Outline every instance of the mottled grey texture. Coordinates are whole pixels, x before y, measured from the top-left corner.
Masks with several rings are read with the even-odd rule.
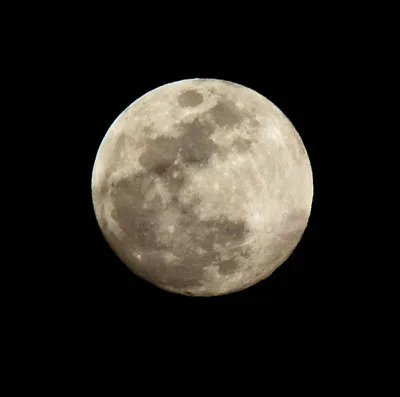
[[[112,199],[114,207],[111,215],[118,223],[124,233],[124,237],[121,242],[123,246],[128,246],[138,250],[146,250],[151,249],[152,253],[145,261],[137,261],[136,265],[140,269],[140,273],[146,275],[148,279],[156,282],[162,286],[175,288],[190,293],[186,288],[197,286],[202,279],[203,268],[219,257],[214,250],[214,244],[223,244],[230,242],[236,244],[230,251],[233,255],[246,252],[240,246],[246,233],[245,222],[233,222],[223,218],[204,221],[199,219],[194,213],[192,207],[179,202],[179,190],[183,185],[183,178],[180,178],[180,184],[175,184],[175,178],[171,179],[170,175],[165,174],[165,182],[168,187],[174,186],[171,190],[173,196],[171,201],[167,206],[163,205],[160,195],[156,195],[151,199],[145,200],[145,194],[153,187],[154,181],[150,173],[139,173],[129,177],[120,179],[113,188]],[[157,239],[154,224],[169,208],[180,213],[179,222],[173,226],[179,231],[177,238],[167,244]],[[234,258],[217,263],[224,275],[228,274],[238,269],[238,264]],[[156,252],[163,253],[167,251],[179,257],[181,263],[177,266],[169,267],[164,258]],[[193,247],[199,247],[206,251],[200,255],[194,251]],[[191,241],[192,245],[185,245],[186,240]],[[146,203],[146,209],[142,205]]]
[[[244,117],[241,113],[241,111],[234,106],[235,105],[226,100],[222,101],[222,100],[216,104],[210,111],[212,117],[215,121],[218,126],[221,127],[228,126],[232,126],[242,121]]]
[[[197,79],[183,81],[161,87],[141,98],[124,111],[111,127],[103,141],[96,159],[92,182],[93,200],[97,218],[105,237],[118,256],[139,276],[166,290],[183,294],[205,296],[225,294],[246,288],[266,277],[288,257],[299,241],[307,223],[311,208],[312,194],[312,173],[307,154],[297,133],[285,116],[268,101],[253,91],[236,84],[216,80]]]
[[[178,101],[180,106],[185,107],[193,107],[198,105],[202,103],[203,101],[203,97],[201,94],[194,90],[185,90],[180,96],[179,94]]]

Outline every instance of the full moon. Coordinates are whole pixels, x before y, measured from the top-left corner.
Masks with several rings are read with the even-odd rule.
[[[213,296],[233,293],[247,288],[266,278],[288,258],[300,241],[307,225],[311,210],[313,195],[313,178],[309,158],[301,138],[292,123],[273,103],[252,89],[228,81],[196,78],[174,82],[154,89],[135,101],[118,116],[105,135],[97,152],[92,175],[92,199],[97,220],[105,239],[116,254],[136,275],[166,291],[190,296]]]

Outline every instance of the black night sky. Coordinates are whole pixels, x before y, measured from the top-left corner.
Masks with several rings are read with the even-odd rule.
[[[18,72],[15,77],[3,72],[3,85],[11,85],[14,96],[2,95],[16,112],[16,116],[3,112],[11,127],[4,128],[4,137],[16,136],[18,145],[3,142],[4,168],[3,196],[19,203],[15,211],[4,205],[4,214],[19,215],[15,231],[4,226],[3,248],[12,255],[3,254],[2,269],[16,271],[15,284],[7,276],[2,278],[5,295],[3,306],[10,319],[3,319],[1,327],[11,331],[2,344],[11,356],[3,359],[5,369],[15,373],[10,390],[25,386],[31,395],[36,383],[56,397],[71,388],[71,394],[97,395],[93,388],[99,387],[102,394],[115,396],[118,385],[127,379],[129,395],[151,395],[157,386],[165,393],[182,391],[191,396],[202,386],[207,386],[207,396],[217,394],[211,383],[222,381],[225,390],[229,386],[237,388],[247,368],[252,372],[243,395],[254,396],[251,385],[268,394],[276,371],[283,375],[279,387],[294,387],[298,395],[300,382],[318,390],[318,395],[327,395],[336,387],[359,396],[360,386],[369,387],[382,366],[386,377],[397,368],[386,355],[395,357],[389,335],[398,310],[390,310],[399,287],[389,288],[391,279],[384,267],[397,267],[396,242],[390,246],[389,239],[398,236],[386,227],[371,226],[379,218],[393,226],[396,205],[389,205],[388,197],[396,199],[394,176],[385,181],[386,170],[397,170],[397,155],[388,168],[378,155],[387,158],[398,128],[394,122],[388,129],[381,127],[389,112],[387,105],[399,102],[383,95],[373,94],[374,84],[396,93],[394,79],[385,80],[389,67],[384,54],[396,55],[396,46],[387,43],[394,32],[380,39],[379,10],[388,8],[374,5],[371,16],[364,15],[368,6],[355,6],[356,13],[352,14],[350,4],[298,4],[308,20],[291,4],[282,13],[271,10],[276,3],[226,3],[178,2],[168,2],[133,2],[113,8],[111,3],[79,4],[18,4],[14,14],[5,9],[4,49],[12,48],[13,54],[5,54],[3,63]],[[107,130],[121,112],[142,95],[164,84],[191,78],[214,78],[235,82],[259,92],[282,110],[298,131],[309,155],[313,173],[314,194],[310,218],[302,239],[290,257],[264,281],[241,292],[213,298],[188,297],[166,292],[135,276],[109,247],[98,225],[92,204],[91,179],[96,153]],[[23,189],[20,195],[6,180],[7,175]],[[382,17],[383,25],[397,27],[387,16]],[[26,161],[21,148],[32,154],[32,161]],[[384,395],[385,378],[376,394]],[[375,201],[374,194],[387,202],[382,206]],[[369,132],[374,115],[380,121]],[[111,380],[111,391],[107,393],[103,385]],[[386,356],[376,360],[374,350]],[[377,247],[379,239],[385,240],[384,248]],[[146,379],[144,392],[137,385]],[[386,168],[382,173],[377,168],[384,163]],[[348,379],[358,390],[348,388]]]
[[[85,149],[85,177],[82,182],[87,187],[80,199],[85,202],[84,218],[86,230],[82,245],[82,251],[75,266],[76,275],[80,280],[83,301],[92,315],[126,321],[137,312],[151,313],[152,318],[162,317],[174,313],[178,316],[191,316],[198,310],[217,321],[224,316],[247,316],[254,312],[258,323],[268,312],[295,318],[305,315],[317,315],[325,304],[330,305],[335,298],[332,288],[335,263],[324,231],[331,220],[326,210],[329,187],[324,160],[329,154],[329,103],[325,100],[333,83],[328,83],[311,68],[302,66],[295,56],[290,65],[271,67],[269,62],[258,60],[232,63],[222,56],[214,55],[213,62],[202,62],[178,53],[170,56],[164,55],[158,60],[142,55],[133,60],[129,66],[107,58],[96,72],[89,67],[82,69],[83,90],[81,100],[85,105],[84,128],[82,132]],[[96,222],[90,196],[90,179],[96,151],[107,129],[117,116],[133,101],[150,90],[168,82],[194,77],[208,77],[234,81],[254,89],[272,101],[288,116],[299,132],[307,149],[313,169],[314,185],[314,200],[309,224],[300,243],[290,258],[265,281],[247,290],[228,296],[213,298],[189,298],[165,292],[134,276],[116,256],[106,243]]]
[[[122,344],[143,340],[161,344],[170,339],[186,341],[212,338],[215,332],[233,334],[244,332],[248,337],[282,330],[290,340],[311,329],[339,332],[354,315],[356,302],[352,295],[352,276],[358,265],[345,242],[351,229],[343,209],[354,205],[346,191],[355,179],[341,177],[347,173],[342,161],[348,154],[338,134],[350,114],[346,107],[352,99],[349,88],[354,71],[334,52],[311,49],[299,42],[284,48],[271,48],[261,52],[252,47],[236,52],[232,43],[207,47],[208,39],[201,39],[190,47],[179,45],[172,40],[159,43],[140,41],[130,47],[105,38],[95,40],[89,35],[77,46],[69,49],[70,57],[64,57],[65,64],[59,80],[71,99],[69,116],[65,118],[71,139],[72,153],[66,166],[73,189],[68,206],[72,213],[63,220],[70,250],[64,250],[69,265],[63,267],[63,275],[52,284],[61,302],[57,309],[74,338],[93,347],[103,341]],[[314,198],[308,226],[300,243],[288,260],[264,281],[246,290],[230,295],[212,298],[192,298],[168,293],[135,276],[117,257],[106,242],[96,221],[91,198],[91,174],[97,150],[109,126],[127,106],[150,90],[170,82],[194,77],[213,78],[233,81],[258,91],[281,109],[295,126],[305,145],[312,165],[314,182]]]

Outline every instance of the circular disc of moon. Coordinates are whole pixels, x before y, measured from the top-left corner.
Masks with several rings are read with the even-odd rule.
[[[92,176],[92,196],[96,217],[105,239],[116,254],[135,274],[164,290],[185,295],[200,296],[212,296],[233,293],[249,287],[266,278],[289,257],[301,239],[309,219],[313,195],[313,182],[311,165],[301,138],[288,118],[270,101],[255,91],[244,86],[226,81],[213,79],[189,79],[163,85],[140,97],[121,113],[108,130],[98,150]]]

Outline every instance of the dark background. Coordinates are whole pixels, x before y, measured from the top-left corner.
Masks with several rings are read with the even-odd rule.
[[[4,182],[5,195],[13,201],[22,200],[18,213],[24,221],[22,232],[19,221],[15,234],[4,228],[16,243],[9,260],[3,255],[3,270],[11,268],[16,272],[15,284],[4,277],[5,305],[12,315],[4,322],[12,337],[3,341],[9,347],[17,376],[12,386],[31,385],[24,372],[45,386],[55,383],[58,389],[78,385],[82,379],[91,389],[98,384],[101,389],[113,366],[130,368],[124,373],[115,371],[130,382],[130,391],[136,387],[142,373],[147,373],[152,379],[147,383],[147,392],[153,385],[172,390],[183,389],[183,366],[194,379],[189,394],[203,383],[216,379],[235,387],[246,367],[259,368],[258,374],[253,369],[245,394],[252,383],[265,391],[276,370],[286,377],[280,385],[298,386],[291,375],[299,374],[307,385],[316,387],[325,373],[322,388],[347,386],[346,375],[355,385],[367,387],[381,365],[391,360],[373,360],[374,351],[386,352],[383,346],[391,328],[384,325],[387,319],[395,319],[398,310],[386,309],[399,300],[385,298],[386,290],[395,296],[399,288],[388,288],[392,279],[384,269],[387,266],[396,268],[396,258],[384,259],[384,254],[394,254],[396,245],[389,245],[386,226],[379,229],[371,225],[379,217],[391,223],[396,206],[389,206],[388,195],[396,198],[391,178],[387,184],[377,167],[386,156],[388,146],[395,146],[396,124],[385,130],[380,123],[388,116],[387,104],[396,104],[387,94],[373,95],[374,85],[396,92],[392,78],[385,79],[388,70],[383,54],[396,54],[387,38],[396,36],[377,25],[379,6],[373,8],[372,16],[363,14],[367,7],[356,7],[352,15],[349,7],[312,5],[298,13],[293,3],[282,12],[271,11],[271,2],[265,12],[260,5],[230,4],[219,16],[216,2],[178,5],[174,11],[171,3],[149,4],[149,10],[141,10],[143,4],[130,4],[134,10],[122,6],[114,10],[108,3],[85,9],[66,4],[52,9],[35,4],[32,11],[41,13],[41,19],[28,10],[27,4],[14,14],[19,23],[7,28],[6,38],[16,56],[6,56],[4,64],[10,64],[18,76],[3,74],[4,85],[11,82],[16,99],[3,96],[18,111],[15,117],[7,113],[4,118],[11,121],[10,134],[18,139],[17,146],[3,145],[3,157],[11,156],[14,161],[6,164],[3,175],[10,174],[23,193],[18,194]],[[216,298],[190,298],[165,292],[136,277],[117,258],[109,248],[96,222],[91,198],[91,176],[96,153],[107,129],[122,111],[144,93],[161,85],[186,78],[204,77],[230,80],[258,91],[281,109],[294,124],[304,142],[314,171],[314,197],[310,220],[301,242],[288,260],[263,282],[236,294]],[[34,158],[19,170],[24,147]],[[383,206],[370,199],[375,190],[386,201]],[[166,382],[159,381],[160,374],[172,372]],[[397,27],[382,17],[382,26]],[[382,209],[393,208],[389,216],[382,215]],[[373,373],[360,372],[359,383],[356,374],[363,367]],[[385,240],[384,248],[378,248],[378,238]],[[225,371],[230,364],[240,373]],[[19,43],[11,43],[11,37],[18,36]],[[379,124],[370,128],[375,115]]]
[[[324,346],[336,346],[341,335],[348,335],[361,312],[367,310],[363,295],[358,292],[359,283],[354,277],[364,265],[355,258],[361,245],[353,237],[357,230],[349,213],[359,205],[350,192],[358,183],[357,172],[348,166],[351,155],[350,142],[357,139],[360,132],[350,126],[358,98],[357,68],[350,62],[352,49],[339,48],[335,41],[298,38],[293,34],[286,46],[275,46],[258,32],[259,41],[227,40],[224,31],[212,28],[208,36],[197,36],[189,45],[173,34],[159,35],[156,40],[148,36],[132,41],[87,31],[81,36],[75,34],[73,43],[67,37],[65,49],[54,62],[63,66],[54,80],[56,92],[64,94],[66,103],[58,121],[66,131],[66,137],[55,141],[66,155],[57,161],[66,175],[57,197],[67,198],[62,217],[55,216],[54,221],[64,237],[55,237],[52,269],[46,276],[46,281],[52,292],[52,300],[45,296],[46,305],[56,316],[67,339],[67,345],[88,346],[95,352],[99,346],[128,345],[132,343],[140,350],[144,346],[196,346],[200,343],[221,343],[226,348],[239,339],[249,344],[262,340],[274,340],[274,335],[285,335],[285,342],[301,346],[315,337],[314,344],[322,338]],[[248,289],[231,295],[212,298],[185,297],[163,291],[134,275],[114,254],[104,239],[96,221],[91,196],[91,176],[96,154],[103,137],[114,120],[127,106],[150,90],[170,82],[195,77],[230,80],[256,90],[280,108],[296,127],[305,145],[312,165],[314,181],[314,198],[308,226],[299,245],[289,259],[264,281]],[[57,200],[52,200],[55,213],[59,213]]]
[[[76,242],[81,248],[81,252],[70,270],[80,287],[79,306],[86,307],[84,314],[85,321],[95,321],[133,323],[142,315],[157,323],[173,316],[185,322],[191,318],[213,327],[225,319],[254,326],[270,327],[268,319],[278,317],[302,327],[304,321],[316,322],[341,304],[343,290],[337,282],[346,283],[346,270],[339,275],[338,266],[345,270],[346,263],[339,264],[333,250],[340,250],[337,237],[332,241],[332,230],[337,219],[335,212],[340,204],[335,202],[329,159],[336,148],[332,128],[332,103],[336,98],[335,82],[330,73],[324,70],[324,59],[309,58],[304,53],[291,55],[289,60],[275,62],[259,57],[230,57],[218,52],[205,59],[200,58],[197,50],[162,51],[153,57],[144,49],[127,60],[124,55],[98,58],[99,54],[85,54],[85,64],[79,66],[80,91],[78,96],[80,116],[79,149],[84,165],[79,165],[81,189],[78,197],[83,207],[81,222],[84,233]],[[194,77],[219,78],[236,82],[256,90],[277,105],[290,119],[300,134],[308,152],[312,166],[314,181],[314,198],[309,224],[300,243],[290,258],[266,280],[244,291],[227,296],[212,298],[190,298],[165,292],[134,276],[116,256],[106,243],[96,222],[91,200],[90,179],[97,150],[108,128],[118,115],[135,100],[150,90],[169,82]]]
[[[138,366],[151,375],[158,364],[161,372],[175,372],[168,382],[169,387],[178,388],[183,376],[175,371],[175,361],[200,378],[195,387],[206,378],[220,376],[224,382],[236,385],[235,373],[224,374],[227,360],[241,370],[251,364],[261,369],[261,376],[252,374],[254,384],[272,378],[265,366],[270,364],[283,373],[292,365],[295,372],[305,373],[309,383],[314,383],[316,375],[326,371],[333,379],[324,385],[330,390],[337,381],[337,372],[348,366],[350,378],[354,378],[352,356],[359,362],[382,340],[374,330],[381,327],[384,310],[377,302],[388,282],[380,279],[382,259],[371,254],[376,242],[366,240],[362,234],[369,234],[374,241],[382,229],[372,229],[370,219],[378,216],[375,206],[367,203],[372,188],[362,189],[363,179],[378,178],[375,171],[379,139],[371,138],[363,124],[369,123],[379,97],[371,98],[374,55],[371,50],[372,37],[365,38],[350,18],[348,26],[354,35],[347,34],[337,20],[321,30],[326,21],[321,17],[309,31],[301,18],[298,26],[292,26],[278,14],[263,14],[260,21],[239,14],[235,18],[206,16],[199,11],[199,19],[186,18],[159,23],[152,16],[161,10],[148,13],[126,13],[128,21],[122,22],[123,9],[100,20],[94,11],[86,14],[77,11],[61,25],[56,17],[51,17],[40,38],[32,38],[31,53],[23,52],[23,75],[35,84],[34,89],[21,91],[26,101],[38,105],[35,122],[22,112],[13,121],[26,117],[30,124],[25,135],[40,141],[44,154],[33,151],[35,165],[42,167],[36,175],[26,166],[22,186],[30,182],[29,200],[37,200],[36,220],[26,228],[27,240],[32,241],[32,250],[18,243],[17,254],[28,254],[26,274],[18,265],[10,264],[17,272],[17,285],[9,296],[18,308],[10,307],[16,321],[14,335],[32,349],[30,371],[46,355],[52,375],[58,371],[67,378],[58,386],[70,385],[73,372],[92,385],[108,375],[109,368],[118,364]],[[96,220],[91,198],[91,176],[97,150],[110,125],[125,108],[148,91],[170,82],[197,77],[229,80],[256,90],[280,108],[296,127],[306,147],[312,166],[314,181],[314,196],[310,219],[302,239],[290,258],[263,282],[236,294],[211,298],[184,297],[163,291],[136,277],[114,254],[103,237]],[[269,33],[265,28],[273,19],[283,22]],[[24,217],[27,211],[26,194],[22,194]],[[42,62],[39,43],[46,43]],[[365,151],[364,142],[372,143],[373,148]],[[276,350],[281,361],[270,358]],[[367,50],[361,58],[363,39]],[[139,377],[134,370],[126,378]],[[367,284],[365,274],[372,277]],[[151,385],[159,380],[153,377]]]

